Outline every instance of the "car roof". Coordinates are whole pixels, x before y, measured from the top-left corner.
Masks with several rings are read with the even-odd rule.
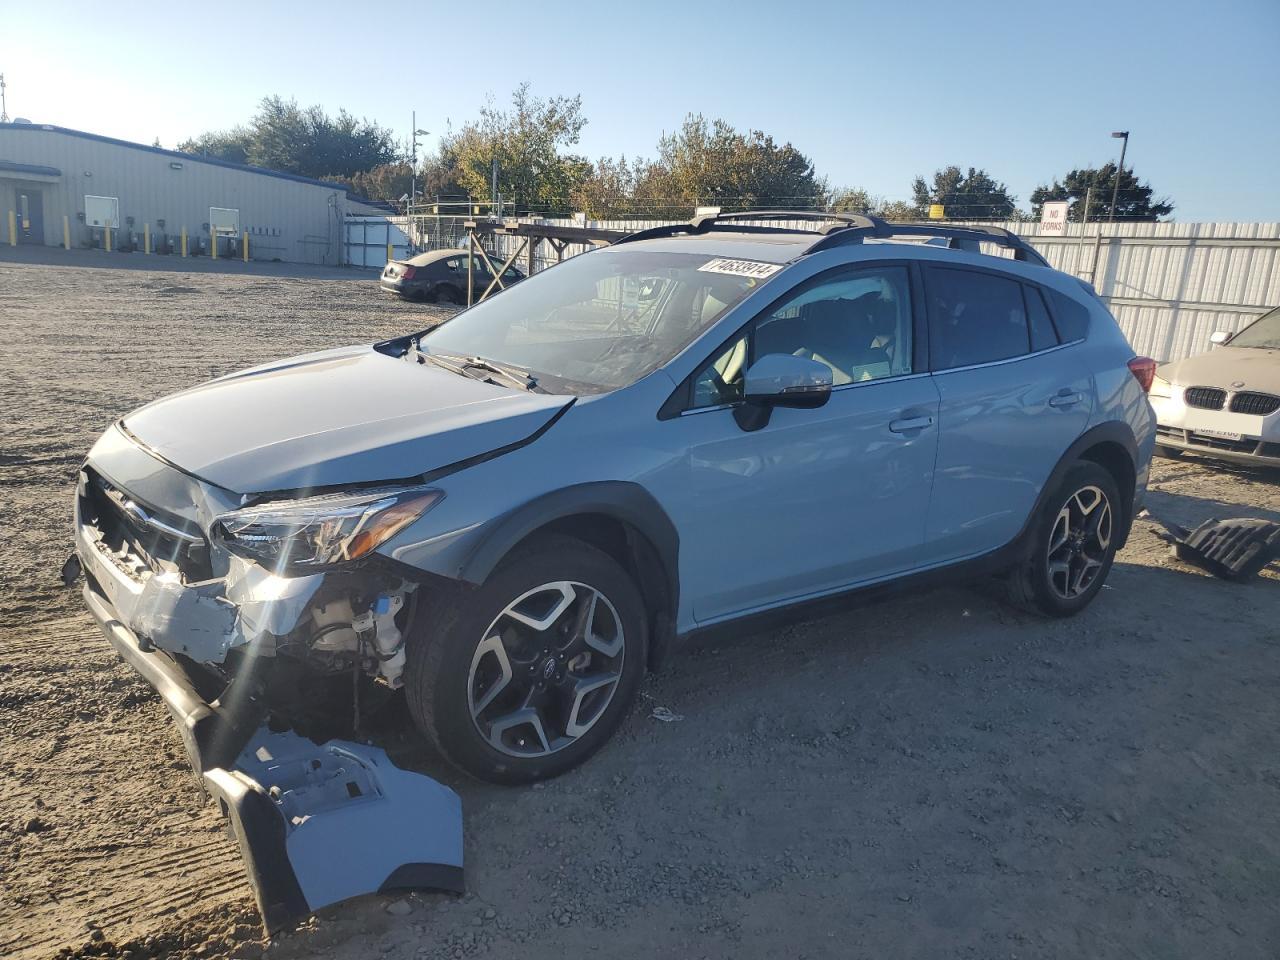
[[[779,264],[787,263],[802,255],[815,239],[815,233],[803,231],[737,232],[733,231],[716,231],[712,233],[689,235],[677,235],[665,238],[637,241],[634,248],[652,251],[712,255],[725,258],[753,260]]]
[[[1088,300],[1097,297],[1090,284],[1048,266],[1041,266],[1007,257],[903,239],[868,239],[867,242],[842,247],[849,260],[895,259],[924,261],[942,266],[962,266],[1001,272],[1028,281],[1052,287],[1074,298]],[[783,265],[794,262],[810,250],[818,236],[810,231],[773,230],[758,232],[715,230],[698,234],[677,234],[667,237],[637,240],[603,249],[695,254],[732,259],[752,260]]]
[[[402,262],[415,266],[423,266],[457,255],[467,255],[467,250],[459,248],[448,248],[429,251],[417,255]]]

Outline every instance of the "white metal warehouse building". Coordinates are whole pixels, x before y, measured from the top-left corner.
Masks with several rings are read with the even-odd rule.
[[[80,248],[105,246],[108,227],[113,249],[143,249],[146,235],[153,251],[180,253],[184,227],[191,255],[207,254],[216,239],[220,256],[239,256],[247,232],[250,259],[336,265],[342,262],[345,217],[382,213],[351,195],[340,185],[53,126],[19,122],[0,124],[0,230],[8,240],[6,223],[11,212],[19,243]]]

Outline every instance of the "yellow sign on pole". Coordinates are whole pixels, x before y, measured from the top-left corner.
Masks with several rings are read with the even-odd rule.
[[[248,231],[243,231],[242,256],[243,262],[247,263],[249,259],[249,235]]]
[[[64,248],[69,251],[71,247],[70,242],[69,217],[64,215],[63,224]]]
[[[144,236],[144,254],[151,254],[151,245],[149,223],[144,223],[144,228],[143,232]]]
[[[9,246],[17,246],[17,239],[16,216],[14,210],[8,211],[8,224]]]
[[[107,223],[104,227],[104,248],[106,252],[111,252],[112,247],[111,244],[111,225]]]
[[[188,238],[187,229],[184,225],[181,229],[181,256],[185,259],[188,255]]]
[[[217,229],[211,225],[210,235],[211,241],[211,258],[216,261],[218,258],[218,236]]]
[[[941,204],[932,204],[929,206],[928,217],[931,220],[941,220],[945,219],[945,207]]]

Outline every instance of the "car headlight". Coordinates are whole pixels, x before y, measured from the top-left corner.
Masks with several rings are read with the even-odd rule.
[[[1150,396],[1167,399],[1171,397],[1173,389],[1172,384],[1157,373],[1153,378],[1149,394]]]
[[[300,573],[365,557],[440,501],[444,495],[442,491],[424,488],[399,489],[326,495],[254,505],[218,517],[212,529],[227,550],[279,573]]]

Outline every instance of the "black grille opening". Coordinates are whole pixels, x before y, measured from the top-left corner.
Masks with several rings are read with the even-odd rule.
[[[1189,406],[1204,409],[1219,410],[1223,408],[1226,396],[1226,391],[1219,388],[1197,386],[1186,388],[1184,395],[1185,401]]]
[[[212,578],[207,543],[197,531],[191,530],[185,520],[148,505],[139,504],[127,493],[118,489],[90,468],[86,467],[84,489],[80,499],[81,521],[90,525],[100,533],[102,544],[112,551],[136,557],[146,566],[157,572],[174,568],[186,582],[196,582]],[[128,504],[136,504],[140,511],[129,512]],[[146,522],[146,516],[160,521],[160,525]],[[187,536],[179,536],[169,530],[184,532]]]
[[[1231,412],[1262,416],[1270,415],[1280,408],[1280,397],[1262,393],[1252,392],[1241,392],[1233,395],[1230,406]]]

